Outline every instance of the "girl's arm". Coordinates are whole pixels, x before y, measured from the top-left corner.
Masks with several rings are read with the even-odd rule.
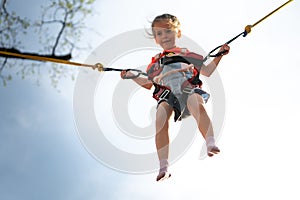
[[[214,72],[223,56],[224,55],[228,54],[230,49],[230,47],[226,44],[225,44],[220,48],[219,52],[225,50],[227,50],[227,52],[226,52],[221,56],[215,57],[209,64],[205,66],[205,65],[201,68],[201,72],[199,72],[203,75],[208,77]]]
[[[139,77],[131,79],[139,85],[149,90],[150,90],[153,84],[152,81],[151,81],[146,78]],[[123,78],[127,76],[133,76],[134,74],[130,72],[122,71],[120,75],[121,75],[121,78]]]

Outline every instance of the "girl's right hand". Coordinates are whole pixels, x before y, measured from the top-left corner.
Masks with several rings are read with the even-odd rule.
[[[124,70],[122,71],[121,71],[120,75],[122,79],[124,79],[128,77],[132,77],[136,75],[134,74],[133,73],[129,71]]]
[[[124,70],[122,71],[121,71],[120,75],[122,79],[126,78],[127,73],[128,72]]]

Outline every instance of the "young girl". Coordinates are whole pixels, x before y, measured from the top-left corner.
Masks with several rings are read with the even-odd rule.
[[[153,57],[146,71],[148,75],[148,79],[139,77],[133,79],[136,83],[147,89],[151,89],[155,85],[153,96],[158,102],[156,114],[156,138],[155,138],[158,157],[160,162],[160,169],[157,178],[157,182],[170,177],[172,175],[168,172],[169,138],[168,130],[169,128],[169,119],[174,111],[174,121],[180,120],[185,117],[191,115],[195,118],[198,128],[206,142],[208,156],[212,156],[220,152],[219,148],[215,144],[214,134],[210,119],[204,106],[209,97],[207,93],[200,88],[202,83],[199,78],[199,74],[209,77],[215,70],[223,55],[227,54],[230,49],[228,45],[224,45],[220,48],[220,52],[226,50],[226,53],[213,59],[207,66],[203,65],[203,56],[190,52],[184,48],[180,48],[176,46],[176,39],[181,37],[180,23],[175,16],[168,14],[163,14],[155,18],[152,23],[152,34],[156,43],[162,47],[163,52]],[[123,78],[134,75],[130,72],[122,71],[120,76]]]

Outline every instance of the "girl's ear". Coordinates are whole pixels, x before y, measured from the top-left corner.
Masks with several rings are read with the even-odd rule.
[[[177,32],[177,37],[180,38],[181,36],[181,32],[180,28]]]

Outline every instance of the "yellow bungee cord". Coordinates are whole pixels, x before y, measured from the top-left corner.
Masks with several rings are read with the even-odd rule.
[[[0,50],[0,56],[3,55],[7,57],[16,57],[33,60],[40,61],[56,63],[70,65],[84,67],[92,67],[90,68],[96,69],[101,72],[108,71],[124,71],[122,70],[129,71],[135,71],[139,73],[135,76],[131,77],[132,78],[139,76],[140,74],[147,75],[140,70],[134,69],[126,69],[106,68],[102,65],[104,64],[98,63],[93,65],[91,64],[87,64],[69,61],[60,59],[45,57],[43,56],[27,55],[20,53],[16,53],[5,51]],[[289,0],[259,20],[253,24],[251,25],[247,25],[242,33],[239,34],[227,42],[225,43],[228,44],[230,43],[242,35],[245,37],[247,34],[251,32],[251,29],[257,25],[276,12],[294,0]],[[204,58],[203,62],[204,62],[210,57],[214,57],[222,55],[225,51],[217,53],[218,54],[212,55],[212,54],[215,50],[219,49],[222,45],[221,45],[209,52],[209,54]]]
[[[239,34],[230,40],[225,43],[225,44],[229,44],[230,43],[242,35],[244,37],[251,32],[252,28],[254,27],[276,12],[285,6],[289,3],[293,1],[294,0],[289,0],[265,16],[253,24],[251,25],[247,25],[242,33]],[[204,59],[204,63],[209,57],[216,57],[224,54],[227,50],[222,51],[217,53],[218,54],[211,54],[218,49],[224,45],[220,45],[211,51],[209,53]]]

